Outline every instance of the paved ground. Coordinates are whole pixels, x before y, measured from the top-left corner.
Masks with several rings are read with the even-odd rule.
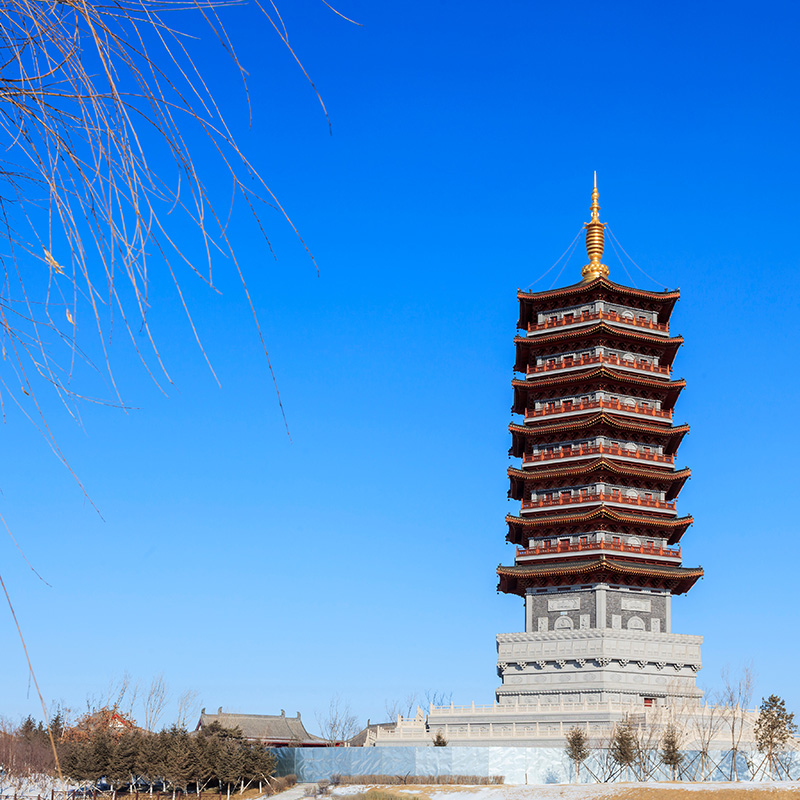
[[[284,791],[272,796],[281,798],[281,800],[303,800],[306,796],[306,790],[316,786],[316,784],[310,783],[299,783],[294,786]],[[255,800],[267,800],[268,796],[264,795]]]

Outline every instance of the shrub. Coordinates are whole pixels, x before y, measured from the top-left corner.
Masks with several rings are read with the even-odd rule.
[[[266,793],[269,795],[273,795],[279,793],[296,785],[297,781],[296,775],[291,774],[283,777],[271,777],[268,781],[266,787]]]
[[[504,776],[446,775],[435,776],[431,775],[397,775],[374,774],[370,775],[339,775],[333,776],[340,785],[371,785],[375,784],[382,785],[499,785],[504,783]],[[367,793],[358,797],[366,797]],[[340,794],[337,798],[343,798]],[[404,796],[404,800],[409,799]]]

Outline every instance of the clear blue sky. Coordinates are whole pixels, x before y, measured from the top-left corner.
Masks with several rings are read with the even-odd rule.
[[[332,137],[312,92],[283,46],[251,6],[224,14],[249,76],[255,123],[248,129],[242,93],[214,46],[194,45],[242,146],[290,213],[320,264],[320,276],[277,213],[266,218],[279,260],[272,261],[240,214],[232,228],[270,350],[293,439],[288,440],[244,297],[228,267],[218,268],[222,298],[187,277],[184,286],[222,389],[215,385],[169,285],[157,278],[152,323],[175,384],[163,398],[123,346],[115,346],[116,372],[131,412],[86,406],[81,429],[51,400],[46,407],[59,442],[102,514],[100,518],[36,432],[11,410],[0,432],[5,459],[0,510],[49,589],[30,572],[7,537],[0,541],[0,558],[45,696],[77,709],[126,671],[142,682],[161,672],[176,692],[195,689],[206,707],[260,713],[301,712],[308,721],[338,692],[363,720],[382,718],[385,700],[430,688],[452,693],[455,703],[491,702],[496,684],[494,635],[523,627],[521,600],[495,594],[497,563],[512,563],[503,516],[517,505],[506,500],[516,290],[538,280],[588,219],[592,171],[597,169],[603,218],[654,283],[634,270],[640,288],[681,287],[672,329],[686,337],[674,373],[688,381],[675,417],[693,426],[678,459],[694,471],[678,505],[697,520],[683,540],[684,563],[704,566],[706,578],[673,605],[673,629],[705,636],[701,686],[715,688],[721,668],[753,661],[761,694],[780,693],[800,713],[797,575],[800,552],[797,521],[798,271],[798,7],[796,3],[569,3],[340,0],[339,9],[364,25],[351,26],[314,0],[280,4],[293,45],[324,97],[333,125]],[[13,717],[40,712],[7,608],[1,618],[0,713]],[[578,281],[582,259],[576,255],[557,283]],[[611,251],[606,251],[612,279],[631,283]],[[533,287],[550,288],[554,272]]]

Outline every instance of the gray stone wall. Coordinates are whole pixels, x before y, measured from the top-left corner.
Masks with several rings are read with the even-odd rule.
[[[537,631],[540,627],[539,620],[547,618],[548,622],[547,630],[558,630],[557,621],[562,618],[568,619],[571,623],[571,628],[575,630],[596,628],[596,610],[595,597],[593,589],[565,592],[550,592],[542,594],[534,594],[532,599],[533,607],[533,630]]]
[[[594,587],[590,589],[535,594],[531,595],[531,632],[541,632],[596,629],[597,625],[596,608],[596,595]],[[609,588],[606,592],[606,628],[628,630],[633,619],[634,629],[660,633],[667,633],[667,599],[664,595],[616,590]],[[637,627],[637,620],[642,622]]]
[[[649,631],[653,630],[652,620],[657,620],[658,632],[666,632],[666,596],[641,592],[625,592],[608,588],[606,595],[607,623],[607,628],[615,628],[614,618],[618,616],[620,629],[626,630],[632,618],[636,617],[644,622],[645,630]]]

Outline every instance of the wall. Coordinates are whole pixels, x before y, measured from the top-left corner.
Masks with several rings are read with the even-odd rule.
[[[274,751],[277,758],[277,776],[296,774],[299,782],[315,782],[336,775],[475,775],[485,777],[503,775],[507,784],[540,784],[566,782],[572,779],[572,768],[562,748],[544,747],[428,747],[278,748]],[[709,755],[712,766],[708,769],[710,780],[721,781],[730,780],[730,754],[722,751],[712,751]],[[738,777],[744,781],[751,778],[747,763],[760,764],[763,757],[756,753],[740,753],[738,760]],[[605,751],[595,751],[586,764],[599,776]],[[791,775],[796,780],[800,773],[800,759],[796,752],[787,755]],[[685,753],[686,765],[699,763],[698,754],[692,750]],[[662,769],[657,768],[652,775],[651,780],[667,780],[670,776]],[[584,768],[579,782],[595,782]],[[684,780],[701,779],[689,771],[683,776]],[[626,780],[628,776],[620,775],[618,780]]]

